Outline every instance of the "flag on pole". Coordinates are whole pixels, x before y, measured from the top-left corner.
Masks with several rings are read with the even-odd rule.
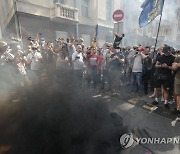
[[[95,30],[95,38],[97,38],[98,34],[98,25],[97,23]]]
[[[141,8],[143,8],[147,6],[151,1],[152,0],[145,0],[141,6]]]
[[[157,16],[162,14],[164,3],[165,0],[145,0],[145,2],[143,3],[141,7],[144,9],[142,11],[139,18],[139,22],[140,28],[147,25],[154,20]]]
[[[92,45],[93,47],[97,47],[97,43],[98,31],[98,27],[99,29],[98,25],[98,23],[95,28],[95,33],[94,37],[92,41]]]

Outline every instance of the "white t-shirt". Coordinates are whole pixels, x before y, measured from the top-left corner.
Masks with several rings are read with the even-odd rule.
[[[84,65],[83,58],[83,57],[82,53],[78,53],[76,50],[72,55],[72,60],[74,65],[74,69],[77,70],[82,70]],[[78,58],[77,59],[77,57],[78,57]]]
[[[142,72],[142,58],[141,54],[139,54],[134,58],[134,62],[132,72]]]
[[[42,59],[42,57],[41,53],[40,53],[36,51],[34,52],[32,52],[27,55],[27,59],[31,61],[31,70],[35,70],[36,71],[41,69],[42,64],[40,60]]]

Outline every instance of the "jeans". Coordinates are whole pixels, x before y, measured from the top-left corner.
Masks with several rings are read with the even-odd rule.
[[[92,67],[88,68],[87,73],[87,78],[89,88],[90,86],[91,81],[93,81],[93,88],[96,89],[98,81],[98,76],[97,67],[95,66],[90,66]]]
[[[138,92],[140,95],[142,92],[142,72],[132,72],[131,77],[131,92]]]

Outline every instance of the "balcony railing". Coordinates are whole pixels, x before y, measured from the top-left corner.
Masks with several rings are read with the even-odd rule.
[[[70,21],[79,22],[78,19],[78,9],[65,5],[58,3],[57,3],[53,5],[50,10],[50,17],[52,21],[58,21],[56,22],[60,21],[59,22],[63,19],[69,20]]]

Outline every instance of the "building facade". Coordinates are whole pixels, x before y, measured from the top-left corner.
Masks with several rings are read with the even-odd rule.
[[[98,23],[98,40],[100,45],[102,45],[107,41],[113,41],[113,33],[114,23],[112,18],[112,14],[115,9],[120,7],[121,4],[116,0],[1,0],[0,11],[0,19],[2,19],[0,22],[2,34],[5,37],[13,33],[14,35],[16,32],[16,25],[18,25],[20,34],[24,40],[29,36],[35,36],[38,32],[42,33],[44,38],[48,41],[49,40],[55,40],[55,38],[63,37],[66,38],[72,36],[78,38],[82,37],[84,40],[86,45],[90,45],[92,39],[95,33],[95,28]],[[15,11],[18,18],[19,19],[15,20]]]

